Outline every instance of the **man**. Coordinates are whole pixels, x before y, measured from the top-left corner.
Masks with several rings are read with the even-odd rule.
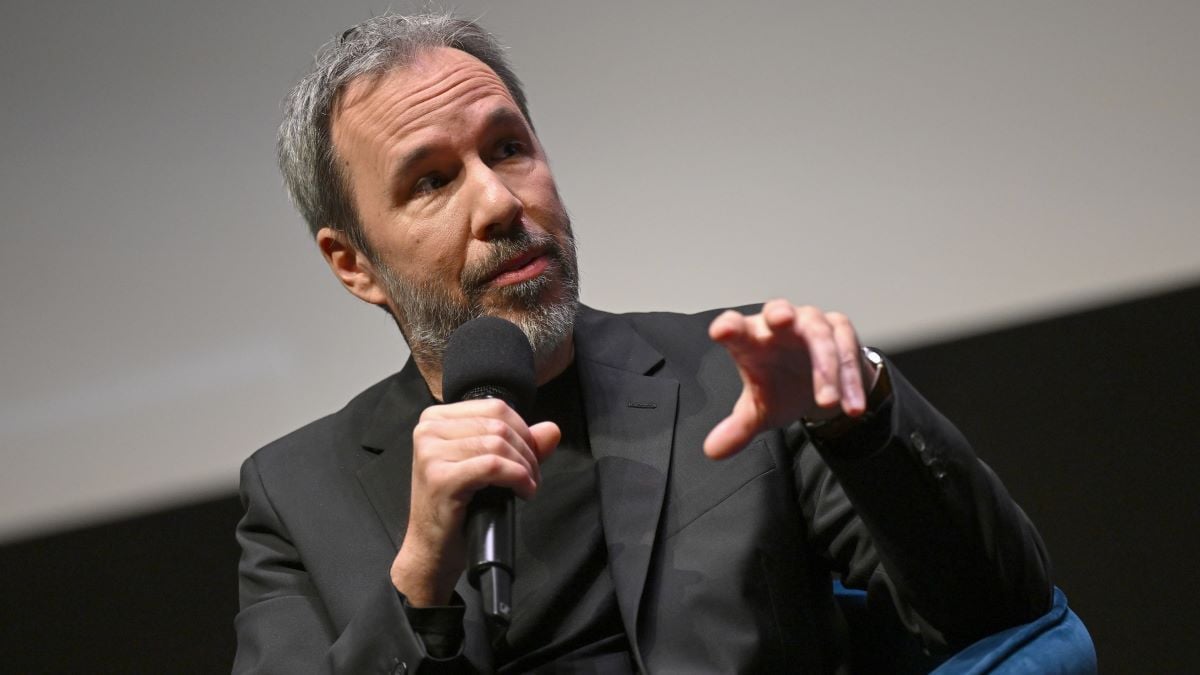
[[[289,97],[279,145],[287,184],[333,273],[353,295],[392,313],[413,354],[403,371],[368,389],[342,410],[265,447],[244,464],[237,672],[529,671],[566,672],[830,672],[845,662],[841,622],[830,592],[831,573],[869,592],[874,605],[895,605],[901,621],[932,650],[956,648],[990,632],[1034,618],[1049,607],[1050,587],[1044,550],[1032,527],[960,436],[882,358],[862,348],[846,317],[775,300],[749,313],[611,315],[579,306],[573,235],[518,83],[491,37],[473,24],[441,16],[385,16],[363,23],[332,43]],[[451,331],[481,313],[517,323],[532,343],[539,394],[528,423],[497,400],[441,403],[442,356]],[[513,622],[504,636],[488,636],[474,590],[464,580],[463,519],[473,493],[494,484],[520,496]]]

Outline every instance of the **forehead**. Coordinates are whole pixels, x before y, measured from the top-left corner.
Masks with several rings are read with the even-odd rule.
[[[395,142],[410,134],[431,127],[452,133],[461,121],[461,116],[478,104],[517,106],[507,88],[491,68],[475,57],[456,49],[440,47],[421,51],[407,64],[380,74],[360,77],[348,84],[334,106],[331,129],[335,147]]]

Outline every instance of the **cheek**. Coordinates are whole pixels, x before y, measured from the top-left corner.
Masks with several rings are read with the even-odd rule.
[[[564,210],[558,193],[556,184],[547,166],[543,164],[541,168],[530,173],[526,185],[526,197],[523,201],[528,209],[547,214],[556,215]]]
[[[412,276],[427,279],[449,280],[456,283],[464,261],[464,249],[466,244],[457,237],[454,228],[447,224],[432,218],[412,227],[405,238],[404,249],[401,256]]]
[[[391,217],[396,233],[403,233],[399,238],[401,246],[405,249],[408,258],[413,262],[438,260],[443,261],[452,256],[454,250],[462,245],[466,233],[464,223],[464,209],[458,194],[449,199],[411,204],[392,212]]]

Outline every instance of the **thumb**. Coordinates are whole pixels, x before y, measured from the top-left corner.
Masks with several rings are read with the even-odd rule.
[[[711,430],[704,443],[704,452],[711,459],[723,459],[738,453],[761,429],[763,420],[748,391],[744,390],[730,414]]]
[[[544,461],[553,451],[561,441],[562,433],[557,424],[548,421],[535,424],[528,428],[533,438],[535,443],[532,449],[537,456],[539,461]]]

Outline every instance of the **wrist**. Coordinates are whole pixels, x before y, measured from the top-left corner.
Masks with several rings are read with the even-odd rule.
[[[853,430],[869,423],[875,418],[875,414],[892,393],[890,379],[882,356],[877,352],[864,346],[860,352],[860,366],[863,377],[863,386],[866,393],[866,406],[862,415],[852,417],[840,411],[821,419],[811,419],[807,418],[802,421],[806,430],[813,439],[828,440],[840,438]]]
[[[408,601],[411,606],[416,607],[442,606],[448,604],[453,595],[455,586],[462,571],[461,565],[457,567],[446,564],[442,556],[431,554],[405,541],[393,562],[390,572],[392,584]]]

